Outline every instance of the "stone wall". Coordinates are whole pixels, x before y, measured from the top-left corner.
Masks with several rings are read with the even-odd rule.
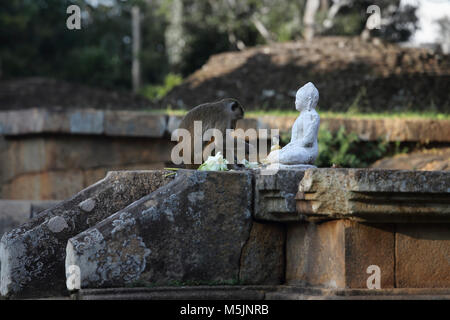
[[[450,173],[383,170],[327,168],[329,169],[281,170],[270,176],[258,169],[223,172],[208,172],[182,169],[175,173],[163,170],[110,172],[106,178],[37,215],[29,222],[5,234],[0,241],[1,280],[0,291],[4,297],[41,297],[67,293],[67,285],[78,278],[82,290],[131,287],[150,288],[172,286],[223,286],[219,290],[246,288],[260,297],[307,299],[309,295],[328,297],[333,296],[421,295],[450,297],[450,242],[449,213]],[[376,266],[380,271],[380,289],[368,291],[368,268]],[[158,296],[157,291],[147,291],[150,296]],[[119,294],[136,291],[118,289]]]
[[[101,179],[111,170],[140,170],[161,169],[170,164],[170,155],[172,144],[168,138],[168,127],[171,122],[170,117],[142,112],[105,111],[91,110],[69,111],[52,111],[40,109],[31,109],[18,111],[0,112],[0,159],[0,198],[9,199],[46,200],[65,199]]]
[[[351,169],[316,169],[306,171],[298,189],[297,200],[297,210],[303,213],[302,223],[288,226],[287,235],[287,258],[286,279],[288,283],[292,283],[333,288],[367,288],[367,268],[374,265],[381,269],[381,288],[450,288],[450,214],[449,207],[450,175],[443,171],[426,172],[413,171]]]
[[[1,198],[8,199],[49,200],[67,198],[104,177],[109,170],[131,170],[138,169],[142,170],[161,169],[170,165],[170,155],[172,144],[167,139],[159,138],[119,137],[72,135],[30,135],[9,137],[4,140],[5,150],[1,156],[4,160],[0,169],[1,189]]]
[[[66,198],[104,177],[108,170],[160,169],[171,165],[170,154],[173,144],[170,140],[170,134],[177,127],[181,117],[157,114],[147,112],[86,110],[68,110],[24,109],[26,110],[0,112],[0,199],[54,200]],[[321,121],[334,133],[343,125],[348,131],[356,132],[361,139],[370,141],[383,137],[391,141],[421,141],[446,143],[450,142],[450,120],[444,120],[362,119],[333,119],[325,118]],[[238,122],[238,128],[278,129],[282,132],[289,130],[296,117],[282,117],[264,116],[257,118],[247,118]]]

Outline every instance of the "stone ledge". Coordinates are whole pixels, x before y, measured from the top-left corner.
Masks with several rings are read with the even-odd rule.
[[[208,286],[204,285],[202,286],[159,287],[147,288],[119,288],[97,289],[83,289],[74,294],[73,298],[81,300],[264,300],[266,292],[275,291],[278,286],[223,286],[219,285],[215,286]]]
[[[127,111],[99,110],[88,109],[72,110],[52,110],[35,108],[16,111],[6,111],[0,112],[0,134],[5,136],[50,133],[93,135],[124,136],[159,138],[165,136],[168,125],[168,116],[135,111],[131,112]]]
[[[450,142],[450,120],[424,119],[409,119],[395,118],[373,119],[351,118],[329,118],[321,117],[321,124],[326,126],[332,132],[337,132],[341,126],[348,132],[355,132],[362,141],[375,141],[381,138],[385,139],[390,142],[400,141],[403,142]],[[289,116],[262,116],[255,118],[247,118],[238,121],[237,127],[245,130],[249,128],[262,129],[278,129],[282,132],[288,132],[291,128],[297,117]]]
[[[299,185],[297,196],[297,211],[311,221],[337,219],[343,218],[357,221],[376,222],[406,222],[417,223],[424,222],[428,223],[443,222],[450,223],[450,172],[444,171],[412,171],[365,169],[341,169],[325,168],[323,169],[308,169]]]
[[[292,221],[301,221],[306,219],[296,209],[296,201],[295,197],[298,190],[298,186],[304,175],[305,170],[283,170],[283,169],[271,175],[262,175],[260,170],[256,170],[255,179],[255,193],[254,214],[254,218],[258,220],[265,221],[287,222]]]
[[[268,300],[450,300],[450,289],[446,288],[442,289],[435,288],[419,289],[376,289],[372,290],[368,289],[334,289],[312,288],[297,286],[279,286],[278,290],[274,290],[266,293],[265,298]]]
[[[46,133],[86,134],[115,136],[160,137],[171,134],[178,126],[182,117],[163,114],[158,114],[142,111],[124,111],[85,109],[59,110],[34,108],[15,111],[0,111],[0,135],[20,135]],[[337,132],[341,126],[345,128],[347,132],[355,132],[362,141],[375,141],[382,138],[390,142],[400,141],[405,142],[450,142],[450,120],[424,119],[401,119],[397,118],[375,119],[345,118],[321,118],[322,125],[326,125],[331,132]],[[282,132],[288,132],[297,118],[292,116],[262,116],[260,117],[248,117],[238,121],[237,128],[248,129],[278,129]]]
[[[207,300],[317,300],[432,300],[441,299],[450,300],[450,289],[381,289],[377,290],[361,289],[339,289],[309,288],[294,286],[287,286],[281,285],[279,286],[194,286],[172,287],[136,288],[83,289],[71,295],[73,299],[84,300]]]

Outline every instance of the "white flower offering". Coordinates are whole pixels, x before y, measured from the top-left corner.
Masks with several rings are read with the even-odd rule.
[[[203,171],[228,171],[228,170],[227,166],[228,162],[227,160],[223,158],[221,152],[219,152],[214,156],[209,156],[207,160],[198,168],[198,170]]]

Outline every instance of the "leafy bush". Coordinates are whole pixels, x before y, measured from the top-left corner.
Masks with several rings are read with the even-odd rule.
[[[165,76],[164,83],[161,85],[148,85],[144,87],[141,91],[141,94],[146,97],[152,100],[160,99],[164,97],[171,89],[178,85],[182,83],[183,80],[181,76],[176,74],[169,73],[166,77]]]
[[[339,167],[347,167],[351,168],[366,167],[387,154],[389,143],[381,140],[375,142],[369,141],[361,141],[357,135],[353,132],[347,133],[344,127],[341,127],[336,134],[330,132],[325,123],[320,127],[318,136],[319,154],[316,160],[315,165],[319,167],[331,167],[333,164]],[[282,146],[288,143],[291,136],[291,132],[286,132],[281,134],[280,138]],[[396,146],[396,152],[400,152],[399,146]]]
[[[318,137],[319,149],[319,154],[315,164],[320,167],[328,167],[334,164],[341,167],[351,167],[355,168],[360,167],[366,167],[386,154],[388,147],[388,143],[381,140],[374,142],[362,142],[354,132],[347,133],[344,127],[340,127],[337,134],[333,135],[327,128],[325,124],[320,128]]]

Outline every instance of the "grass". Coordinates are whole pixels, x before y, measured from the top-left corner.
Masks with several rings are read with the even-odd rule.
[[[390,113],[386,112],[374,113],[351,113],[339,112],[319,111],[319,115],[323,118],[348,118],[371,119],[393,118],[410,119],[427,119],[446,120],[450,120],[450,113],[421,112],[396,112]],[[245,115],[248,118],[264,116],[290,116],[295,117],[299,115],[298,111],[277,110],[267,111],[260,110],[262,111],[247,111]],[[183,116],[188,110],[159,109],[155,110],[149,110],[148,112],[156,114],[166,114],[176,116]]]

